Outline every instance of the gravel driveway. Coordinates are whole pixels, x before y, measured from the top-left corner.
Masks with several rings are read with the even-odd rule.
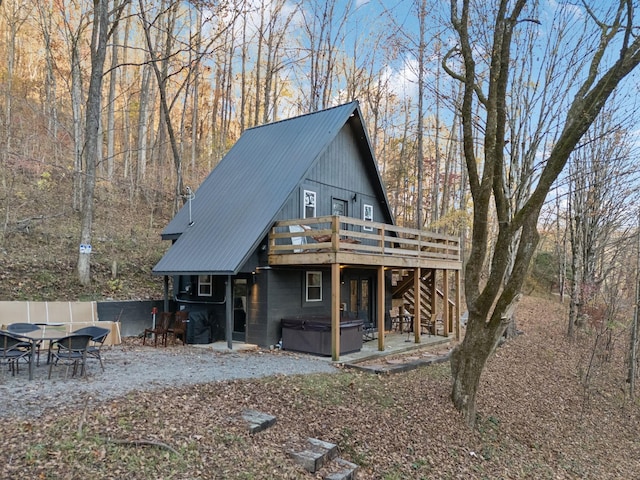
[[[270,376],[316,373],[330,373],[338,371],[328,359],[288,352],[257,350],[251,351],[217,350],[204,346],[171,346],[167,348],[131,345],[121,345],[102,349],[106,371],[102,371],[97,360],[88,360],[86,378],[72,377],[64,378],[66,366],[54,366],[51,379],[47,379],[49,367],[46,363],[46,353],[42,354],[40,367],[35,367],[34,381],[28,381],[28,366],[21,364],[19,373],[13,378],[5,365],[0,372],[0,396],[1,400],[0,417],[35,417],[40,415],[44,409],[82,402],[88,393],[94,400],[106,400],[122,396],[132,391],[151,390],[174,386]]]

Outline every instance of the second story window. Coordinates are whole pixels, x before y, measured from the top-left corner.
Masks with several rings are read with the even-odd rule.
[[[363,220],[366,221],[373,222],[373,207],[372,205],[364,204],[363,209]],[[371,227],[363,227],[364,232],[365,231],[371,231],[374,229]]]
[[[212,296],[213,294],[212,275],[198,275],[198,296]]]
[[[316,217],[316,192],[307,190],[304,190],[304,218],[312,218]]]

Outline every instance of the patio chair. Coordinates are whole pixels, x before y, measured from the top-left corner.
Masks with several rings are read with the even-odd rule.
[[[102,371],[104,371],[104,367],[101,354],[101,349],[110,332],[110,329],[96,326],[88,326],[75,331],[74,334],[79,335],[91,335],[92,338],[87,350],[87,357],[95,358],[99,360]]]
[[[37,324],[27,323],[19,323],[15,323],[7,325],[7,331],[18,336],[23,333],[27,333],[35,331],[41,329]],[[36,365],[39,366],[40,352],[42,341],[38,341],[36,344]],[[30,342],[24,342],[26,347],[30,348]]]
[[[301,245],[307,245],[307,240],[306,236],[295,236],[291,237],[291,241],[292,245],[296,246]],[[289,233],[304,233],[307,231],[300,225],[289,225]],[[299,253],[305,250],[302,248],[294,248],[293,251],[295,253]]]
[[[183,311],[177,311],[175,314],[173,324],[167,331],[172,335],[173,341],[174,345],[180,335],[183,345],[186,345],[186,331],[187,323],[189,320],[189,312],[185,310]]]
[[[49,370],[48,377],[50,380],[53,367],[61,363],[66,365],[65,380],[68,375],[69,367],[73,365],[73,371],[72,376],[75,376],[80,366],[80,376],[85,376],[85,367],[89,343],[92,339],[92,336],[87,334],[73,334],[51,342],[50,351],[51,360],[49,364]]]
[[[391,329],[394,330],[399,330],[400,328],[400,321],[399,308],[395,307],[389,310],[389,314],[391,321]]]
[[[161,337],[161,342],[166,348],[167,344],[167,337],[169,332],[169,328],[173,314],[170,312],[162,312],[159,316],[156,323],[155,327],[145,329],[143,335],[143,345],[147,344],[146,343],[146,339],[148,334],[154,334],[154,346],[157,347],[158,337]]]
[[[31,344],[27,342],[9,332],[0,331],[0,364],[4,364],[8,365],[13,377],[17,371],[19,374],[19,360],[30,361],[30,357],[32,353]]]
[[[377,339],[376,334],[377,330],[376,327],[373,322],[366,320],[363,324],[363,341],[369,341]]]

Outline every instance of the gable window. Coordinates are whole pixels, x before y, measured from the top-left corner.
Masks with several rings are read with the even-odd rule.
[[[304,218],[312,218],[316,217],[316,192],[307,190],[304,190]]]
[[[307,271],[306,274],[306,302],[313,302],[322,301],[322,272],[318,271]]]
[[[373,207],[372,205],[364,204],[363,207],[363,220],[366,221],[373,222]],[[371,227],[366,227],[361,228],[365,231],[371,231],[374,229]]]
[[[345,216],[347,216],[347,201],[335,198],[332,201],[332,215]]]
[[[213,291],[212,276],[210,275],[198,275],[198,296],[213,296]]]

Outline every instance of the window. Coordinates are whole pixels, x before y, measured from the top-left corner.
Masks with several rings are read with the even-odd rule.
[[[306,302],[313,302],[322,301],[322,272],[316,271],[307,271],[306,274]]]
[[[364,204],[363,207],[363,220],[373,222],[373,207],[372,205]],[[371,227],[363,227],[364,232],[365,231],[371,231],[374,229]]]
[[[304,190],[304,218],[311,218],[316,217],[316,192],[307,190]]]
[[[212,275],[198,275],[198,296],[212,296],[213,294]]]
[[[347,215],[347,201],[335,198],[332,201],[332,215],[345,216]]]

